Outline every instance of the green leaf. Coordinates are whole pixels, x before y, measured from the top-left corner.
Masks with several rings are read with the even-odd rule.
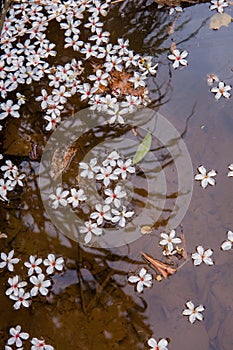
[[[133,164],[135,164],[141,161],[146,155],[150,150],[152,141],[152,137],[150,133],[148,133],[139,145],[137,150],[133,159]]]

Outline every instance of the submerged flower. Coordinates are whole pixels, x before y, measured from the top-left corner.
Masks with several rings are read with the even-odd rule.
[[[202,188],[206,188],[208,185],[209,184],[213,186],[214,184],[215,186],[215,179],[213,177],[217,175],[217,172],[214,170],[212,170],[207,173],[207,171],[205,167],[204,166],[200,166],[199,168],[198,166],[198,170],[200,174],[196,174],[195,176],[195,180],[201,181],[201,184]]]
[[[152,348],[149,350],[167,350],[168,342],[165,338],[160,339],[158,342],[153,338],[150,338],[147,343],[148,343],[148,345]]]
[[[218,87],[213,87],[211,90],[211,92],[215,93],[215,99],[218,100],[222,97],[220,96],[226,97],[224,98],[228,98],[232,95],[227,91],[230,91],[231,90],[231,86],[229,85],[225,85],[225,83],[221,81],[220,83],[219,81]]]
[[[5,268],[3,267],[7,266],[8,270],[12,272],[14,269],[13,263],[14,264],[16,264],[21,260],[17,258],[13,258],[14,252],[14,250],[11,250],[7,256],[6,253],[2,252],[1,255],[2,262],[0,262],[0,268]]]
[[[188,55],[188,53],[185,49],[183,52],[180,52],[180,50],[176,49],[172,51],[172,54],[168,55],[168,57],[169,59],[174,61],[173,66],[173,68],[178,68],[180,64],[184,66],[187,66],[187,60],[185,59]]]
[[[233,242],[233,232],[229,230],[227,233],[227,240],[222,243],[221,248],[221,249],[225,251],[226,250],[230,250],[232,248]]]
[[[12,337],[8,339],[7,345],[11,345],[15,344],[17,348],[22,347],[23,344],[22,339],[25,340],[27,340],[29,338],[29,334],[25,332],[21,332],[21,327],[22,326],[18,325],[14,328],[10,328],[10,334]]]
[[[186,305],[188,309],[183,310],[182,314],[189,317],[189,322],[193,324],[196,320],[202,321],[203,319],[203,315],[201,314],[205,309],[203,305],[200,305],[195,308],[195,307],[192,301],[188,301],[187,303],[186,301]]]
[[[54,254],[49,254],[45,260],[43,262],[45,266],[48,266],[45,273],[50,274],[54,273],[54,269],[59,270],[57,271],[62,271],[64,266],[64,259],[62,257],[56,258]]]
[[[143,290],[144,286],[149,287],[153,286],[152,285],[152,275],[146,272],[148,271],[144,268],[142,268],[139,273],[138,275],[134,275],[129,277],[128,280],[131,283],[137,283],[136,289],[140,294]]]
[[[203,262],[208,265],[213,265],[214,263],[212,259],[210,257],[213,253],[214,252],[210,249],[204,250],[205,249],[201,246],[198,246],[196,250],[198,251],[194,253],[192,253],[192,258],[194,261],[194,265],[197,266],[201,264]]]

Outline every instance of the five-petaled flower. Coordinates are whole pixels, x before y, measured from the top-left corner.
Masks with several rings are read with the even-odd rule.
[[[213,177],[217,175],[217,172],[214,170],[210,170],[212,171],[207,172],[206,168],[204,166],[200,166],[199,165],[198,170],[200,174],[196,174],[195,176],[195,180],[201,181],[201,187],[205,189],[208,185],[209,184],[213,186],[214,184],[215,186],[215,179]]]
[[[97,236],[98,236],[102,234],[102,229],[97,227],[97,223],[93,223],[90,221],[83,223],[86,225],[79,228],[80,233],[85,233],[86,235],[84,239],[85,243],[87,244],[91,241],[92,237],[92,233],[93,234]]]
[[[168,58],[173,61],[174,61],[173,66],[173,68],[178,68],[179,66],[180,65],[187,66],[188,63],[186,59],[184,59],[188,56],[188,52],[185,50],[181,52],[177,49],[174,49],[172,52],[172,54],[168,55]]]
[[[42,263],[42,259],[40,258],[36,258],[35,256],[31,255],[30,254],[29,261],[30,262],[25,262],[24,264],[28,269],[28,276],[31,276],[34,272],[34,271],[38,274],[42,273],[42,269],[38,266]]]
[[[168,253],[171,253],[173,250],[173,244],[179,244],[183,241],[178,237],[176,237],[176,233],[174,229],[168,234],[164,233],[161,233],[160,235],[162,238],[162,240],[158,243],[163,246],[167,249]]]
[[[45,280],[45,276],[44,274],[40,274],[37,276],[31,276],[30,278],[30,282],[35,285],[31,290],[31,296],[33,297],[39,294],[37,293],[39,292],[44,296],[48,294],[48,287],[52,286],[51,285],[51,281],[49,280]]]
[[[194,261],[194,265],[197,266],[201,264],[203,262],[207,265],[213,265],[214,263],[212,259],[210,257],[213,253],[214,252],[210,249],[204,250],[205,249],[201,246],[197,246],[196,250],[197,250],[196,252],[192,253],[192,258]]]
[[[21,327],[22,326],[18,325],[14,328],[15,327],[10,328],[10,330],[9,332],[12,337],[8,339],[8,345],[12,345],[15,344],[17,348],[22,347],[23,344],[22,339],[25,340],[27,340],[29,338],[29,334],[25,332],[21,332]]]
[[[0,268],[5,268],[3,267],[7,266],[8,270],[12,272],[14,269],[14,268],[13,264],[17,264],[20,260],[17,258],[13,258],[14,252],[14,250],[11,250],[8,254],[8,256],[6,253],[2,252],[1,255],[2,262],[0,262]]]
[[[50,274],[54,273],[54,270],[62,271],[64,266],[64,259],[62,257],[56,258],[54,254],[48,254],[47,258],[43,262],[45,266],[48,266],[46,270],[47,275],[48,274]]]
[[[148,271],[144,268],[142,268],[139,273],[138,275],[133,275],[128,278],[128,281],[131,283],[137,283],[136,290],[137,288],[138,293],[141,293],[143,290],[144,286],[147,287],[151,287],[152,285],[152,275],[146,272]]]
[[[232,90],[230,85],[225,85],[225,83],[221,81],[220,81],[218,85],[218,87],[215,87],[211,88],[211,92],[215,93],[215,99],[218,100],[222,97],[220,96],[226,97],[224,98],[229,98],[231,95],[228,91]]]
[[[205,309],[203,305],[198,305],[200,306],[195,307],[192,301],[187,301],[189,302],[186,302],[187,309],[183,310],[182,314],[189,317],[189,322],[193,324],[196,320],[202,321],[203,319],[203,315],[201,314]]]
[[[51,205],[53,209],[57,209],[59,205],[64,206],[68,205],[67,204],[66,196],[67,197],[69,193],[69,191],[63,191],[62,187],[58,187],[56,190],[56,194],[53,194],[49,195],[49,197],[52,201],[52,203]]]
[[[34,337],[33,339],[32,337],[31,343],[32,345],[31,350],[54,350],[54,347],[50,345],[47,345],[44,340],[39,339]]]
[[[165,338],[160,339],[158,342],[153,338],[150,338],[147,343],[148,343],[148,345],[152,348],[149,350],[167,350],[168,342]]]

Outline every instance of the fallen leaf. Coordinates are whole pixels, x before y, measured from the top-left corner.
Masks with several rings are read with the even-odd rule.
[[[146,234],[150,234],[152,232],[153,228],[150,226],[145,226],[147,225],[143,226],[142,226],[140,230],[142,235]]]
[[[52,178],[56,180],[64,171],[67,168],[76,152],[77,152],[77,148],[72,146],[67,146],[63,149],[59,148],[55,150],[53,155],[51,163],[51,167],[50,171]]]
[[[211,17],[210,21],[210,25],[209,25],[211,29],[217,30],[221,28],[222,26],[226,26],[226,27],[231,23],[233,19],[232,18],[229,14],[225,13],[217,13]]]
[[[152,137],[150,133],[148,133],[139,145],[137,150],[133,159],[133,164],[135,164],[141,161],[150,150],[151,145],[152,141]]]
[[[163,277],[163,278],[167,279],[169,275],[174,275],[172,274],[176,273],[177,269],[171,266],[151,257],[145,253],[143,252],[141,252],[141,255],[159,272]]]

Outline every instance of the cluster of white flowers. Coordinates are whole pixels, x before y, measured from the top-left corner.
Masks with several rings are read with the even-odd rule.
[[[22,173],[20,174],[19,170],[17,166],[13,164],[11,160],[6,160],[4,166],[3,164],[0,168],[3,173],[3,178],[0,178],[0,200],[4,201],[8,201],[7,195],[9,191],[12,191],[18,185],[22,187],[23,186],[23,182],[22,181],[25,177],[26,175]],[[2,155],[0,155],[0,159],[3,159]]]
[[[119,37],[116,44],[110,44],[110,33],[103,30],[103,24],[100,20],[100,16],[106,16],[111,2],[107,0],[102,2],[98,0],[82,1],[69,0],[65,4],[60,0],[49,0],[38,3],[14,3],[8,12],[4,24],[1,36],[1,46],[4,52],[1,56],[0,71],[0,91],[2,98],[6,99],[8,93],[16,90],[20,84],[31,84],[33,80],[37,82],[44,78],[49,79],[48,89],[42,88],[41,93],[36,100],[41,102],[41,108],[46,111],[44,118],[48,123],[45,130],[50,131],[61,121],[61,115],[68,98],[78,93],[82,102],[86,101],[93,109],[102,110],[110,115],[109,123],[124,122],[122,115],[136,110],[139,105],[146,105],[149,100],[145,81],[149,75],[156,74],[158,64],[154,64],[151,56],[142,57],[129,48],[129,41]],[[58,21],[64,34],[64,49],[70,48],[74,50],[75,57],[72,61],[65,64],[51,67],[47,61],[49,57],[57,55],[55,43],[50,42],[46,35],[48,24],[52,20]],[[23,94],[17,93],[17,103],[10,99],[1,104],[3,111],[0,115],[0,120],[10,116],[18,118],[20,106],[25,103],[26,98]],[[122,91],[120,87],[109,86],[110,81],[116,72],[120,74],[127,74],[127,83],[130,88],[131,92]],[[81,38],[84,27],[91,33],[85,43]],[[94,73],[84,78],[85,69],[86,65],[89,72],[91,66]],[[85,15],[89,16],[84,25],[82,21]],[[23,34],[25,38],[22,43],[19,39]],[[118,81],[122,80],[119,75]]]
[[[15,326],[17,327],[11,327],[9,331],[10,337],[7,341],[7,345],[5,345],[5,350],[13,350],[12,345],[15,345],[18,350],[23,350],[26,342],[29,341],[29,333],[21,331],[22,327],[19,325]],[[50,345],[47,345],[43,339],[39,339],[35,337],[33,337],[30,342],[31,342],[31,350],[54,350],[54,347]]]
[[[56,258],[54,254],[48,254],[47,259],[38,258],[32,255],[29,257],[29,261],[24,263],[24,266],[28,268],[28,277],[30,282],[33,286],[29,293],[24,289],[29,284],[25,281],[21,281],[19,274],[9,278],[8,277],[8,281],[9,287],[5,293],[10,299],[15,301],[14,305],[14,309],[20,309],[20,306],[29,307],[31,302],[31,298],[36,296],[40,293],[43,297],[47,295],[52,284],[50,279],[46,279],[45,272],[47,275],[51,275],[57,271],[62,271],[64,267],[64,259],[61,257]],[[9,271],[14,272],[14,264],[19,263],[20,259],[14,257],[14,250],[11,250],[8,255],[2,251],[1,256],[0,268],[7,267]],[[43,273],[42,267],[47,270]]]
[[[128,159],[124,160],[117,151],[113,151],[98,165],[98,159],[96,158],[91,159],[89,163],[80,162],[79,167],[81,169],[80,176],[90,180],[94,179],[101,183],[103,189],[104,199],[104,203],[96,203],[94,209],[90,214],[89,219],[79,229],[80,233],[85,235],[84,241],[88,244],[91,240],[93,234],[97,236],[102,234],[105,221],[114,225],[118,225],[123,229],[126,225],[127,219],[132,217],[134,215],[134,211],[128,211],[127,207],[124,204],[127,194],[123,186],[116,183],[120,180],[126,180],[128,175],[135,173],[135,168],[132,164],[132,160]],[[86,200],[87,197],[84,193],[83,189],[79,189],[71,188],[71,190],[65,190],[61,187],[57,187],[55,194],[52,194],[48,197],[51,201],[51,208],[56,209],[60,206],[66,206],[70,203],[73,208],[77,208],[81,202]]]

